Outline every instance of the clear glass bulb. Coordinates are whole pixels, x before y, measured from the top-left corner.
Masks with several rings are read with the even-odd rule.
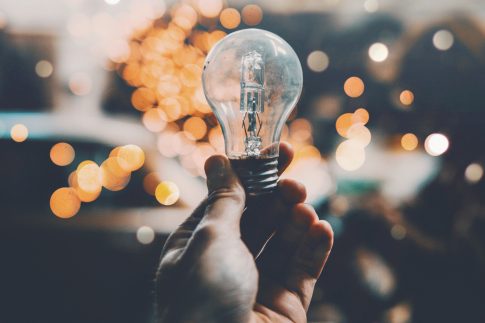
[[[279,152],[279,142],[282,129],[301,93],[303,80],[301,64],[296,54],[289,44],[278,36],[268,31],[257,29],[244,29],[230,34],[218,42],[209,53],[206,59],[202,76],[204,93],[221,126],[225,141],[225,150],[249,194],[254,195],[272,191],[276,187],[277,177],[277,159]]]

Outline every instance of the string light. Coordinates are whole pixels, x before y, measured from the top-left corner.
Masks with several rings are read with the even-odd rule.
[[[10,134],[13,141],[18,142],[18,143],[23,142],[28,138],[29,132],[27,127],[23,124],[15,124],[11,129]]]
[[[432,156],[439,156],[443,154],[448,150],[449,146],[449,142],[448,138],[444,135],[439,133],[435,133],[430,135],[426,138],[424,146],[427,153]]]
[[[329,59],[326,53],[322,51],[318,50],[310,53],[307,58],[307,64],[310,70],[314,71],[315,72],[322,72],[327,69],[327,68],[329,64]]]
[[[369,56],[373,61],[378,62],[382,62],[386,60],[388,56],[389,52],[388,48],[385,44],[381,43],[373,43],[369,48],[368,52]]]
[[[364,83],[361,78],[360,78],[356,76],[352,76],[347,79],[344,84],[344,91],[348,96],[352,98],[356,98],[362,95],[365,89],[365,87]]]
[[[74,149],[71,145],[67,143],[62,142],[56,144],[51,148],[50,153],[50,158],[53,163],[59,166],[66,166],[70,164],[71,164],[75,157],[75,153]]]

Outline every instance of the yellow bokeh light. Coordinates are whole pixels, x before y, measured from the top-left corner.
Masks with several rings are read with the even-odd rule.
[[[180,192],[178,187],[175,183],[168,181],[162,181],[156,188],[155,192],[155,196],[158,202],[163,205],[171,205],[175,204],[178,200],[180,195]]]
[[[157,102],[155,93],[151,90],[147,88],[137,88],[133,93],[131,97],[131,102],[134,107],[138,110],[142,111],[146,111],[154,106]]]
[[[135,145],[129,144],[131,145],[126,145],[121,147],[119,151],[118,156],[120,158],[119,163],[122,169],[126,171],[133,171],[137,170],[142,167],[145,161],[145,155],[142,149]]]
[[[250,4],[245,6],[242,10],[242,19],[245,24],[249,26],[254,26],[258,24],[262,21],[263,17],[263,12],[260,6],[259,6],[255,4]]]
[[[12,140],[14,140],[16,142],[21,142],[25,141],[28,137],[29,133],[28,129],[25,125],[21,124],[15,124],[11,129],[10,133]]]
[[[402,148],[408,151],[411,151],[417,148],[419,142],[417,136],[412,133],[407,133],[403,135],[401,139],[401,144]]]
[[[49,61],[45,60],[42,60],[36,63],[35,70],[37,75],[42,78],[47,78],[52,75],[53,71],[53,67],[51,63]]]
[[[50,158],[53,163],[59,166],[66,166],[70,164],[71,164],[75,157],[75,153],[74,149],[71,145],[67,143],[62,142],[56,144],[51,148],[50,153]]]
[[[144,113],[142,118],[142,122],[147,129],[152,132],[160,132],[165,128],[167,121],[167,117],[165,113],[162,109],[158,108],[154,108],[149,110]]]
[[[480,181],[483,176],[484,172],[483,168],[480,164],[476,163],[471,163],[473,164],[468,165],[466,169],[465,170],[465,179],[470,183],[475,183],[479,181]]]
[[[118,157],[110,157],[102,163],[101,168],[101,180],[102,186],[111,191],[118,191],[123,189],[127,186],[129,182],[131,177],[131,173],[126,171],[121,167],[120,163],[125,162]]]
[[[182,109],[180,101],[176,98],[172,97],[168,97],[168,98],[163,99],[160,103],[159,107],[165,112],[167,119],[167,121],[173,121],[177,119],[178,119],[182,112]]]
[[[337,148],[336,153],[336,160],[339,166],[343,169],[347,171],[353,171],[358,169],[364,164],[365,160],[365,151],[363,147],[355,142],[351,140],[346,140],[340,144]]]
[[[81,202],[74,189],[72,188],[65,187],[57,189],[51,196],[50,201],[50,206],[51,210],[57,217],[62,218],[68,218],[72,217],[77,214],[81,206]]]
[[[347,79],[344,84],[344,90],[345,92],[349,97],[356,98],[362,95],[365,89],[365,87],[364,83],[361,78],[354,76],[352,76]]]
[[[241,22],[241,18],[240,14],[237,9],[231,8],[226,8],[221,12],[220,17],[220,21],[222,26],[227,29],[234,29],[238,27]]]
[[[77,184],[80,189],[86,192],[92,193],[97,192],[101,189],[101,177],[100,168],[97,164],[93,163],[88,163],[81,167],[78,167],[77,174]]]
[[[350,127],[352,126],[353,122],[353,114],[351,113],[343,113],[336,121],[336,129],[339,135],[343,137],[347,137],[347,133]]]
[[[201,14],[206,17],[209,18],[214,18],[218,16],[221,11],[223,7],[223,3],[222,0],[198,0],[197,2],[198,8]]]
[[[352,119],[352,123],[361,123],[364,125],[368,123],[369,119],[370,118],[369,113],[366,109],[362,108],[358,108],[353,114]]]
[[[173,15],[173,19],[172,21],[181,28],[185,30],[190,30],[197,22],[198,17],[196,12],[193,7],[187,4],[182,4],[174,10]]]
[[[185,122],[183,126],[183,130],[190,135],[196,140],[202,139],[205,135],[207,131],[207,126],[203,119],[199,117],[192,117],[188,119]]]
[[[449,142],[448,138],[444,135],[439,133],[435,133],[430,135],[426,138],[424,146],[427,153],[432,156],[439,156],[446,152],[448,150],[449,146]]]
[[[414,101],[414,94],[412,91],[408,90],[405,90],[401,92],[399,96],[400,101],[403,105],[407,106],[411,105]]]

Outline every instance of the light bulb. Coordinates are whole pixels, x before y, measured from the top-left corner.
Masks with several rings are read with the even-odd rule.
[[[273,191],[277,184],[278,176],[277,172],[280,135],[286,121],[299,98],[302,88],[303,78],[301,64],[296,54],[289,44],[278,36],[268,31],[257,29],[244,29],[230,34],[219,41],[208,54],[205,62],[202,78],[205,96],[221,126],[224,137],[226,153],[249,195],[258,195]]]

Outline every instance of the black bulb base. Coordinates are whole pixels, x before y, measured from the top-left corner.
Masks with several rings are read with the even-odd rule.
[[[278,156],[274,157],[249,157],[237,159],[230,159],[232,166],[239,177],[245,189],[247,195],[252,196],[258,196],[272,192],[276,189],[279,176],[278,175]]]

